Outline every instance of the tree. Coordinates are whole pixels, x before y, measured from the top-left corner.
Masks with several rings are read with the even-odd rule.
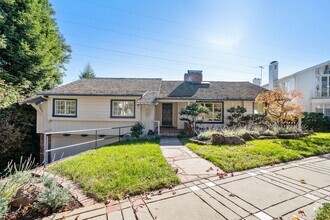
[[[281,126],[287,121],[294,121],[298,118],[303,118],[304,116],[302,113],[303,107],[297,103],[298,100],[303,98],[303,94],[301,92],[294,90],[287,90],[283,88],[277,88],[272,90],[262,93],[258,95],[255,101],[257,104],[261,104],[266,103],[265,109],[266,117],[270,120],[276,123]]]
[[[96,76],[94,71],[89,63],[84,67],[83,71],[81,71],[81,74],[79,76],[80,79],[85,78],[95,78]]]
[[[36,111],[30,106],[17,103],[34,94],[38,91],[50,89],[61,83],[65,69],[64,65],[69,61],[71,49],[66,43],[58,28],[54,16],[54,12],[48,0],[1,0],[0,3],[0,172],[9,160],[13,160],[18,163],[21,156],[29,157],[31,153],[38,161],[39,139],[36,133]]]
[[[227,118],[229,121],[229,126],[235,126],[239,125],[242,119],[242,118],[247,111],[245,107],[238,106],[236,107],[232,107],[226,110],[231,115],[227,116]]]
[[[50,89],[61,83],[65,68],[63,65],[69,61],[71,49],[66,43],[57,26],[54,16],[54,12],[48,0],[1,0],[0,5],[0,78],[9,84],[17,88],[22,88],[21,95],[26,96],[30,95],[37,91]]]
[[[192,103],[188,105],[187,106],[187,107],[183,109],[178,113],[183,116],[185,116],[179,119],[188,123],[194,134],[196,133],[196,123],[200,121],[196,119],[198,118],[198,116],[203,113],[208,113],[208,109],[200,104],[196,103]]]

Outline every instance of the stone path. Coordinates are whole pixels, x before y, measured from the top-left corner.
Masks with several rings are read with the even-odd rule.
[[[220,169],[210,162],[200,157],[183,145],[178,138],[174,137],[162,137],[160,141],[160,146],[163,154],[166,159],[172,168],[177,169],[177,174],[180,179],[182,183],[190,182],[191,181],[209,177],[217,174],[217,172],[222,172]]]
[[[48,219],[89,219],[128,220],[144,219],[149,220],[155,219],[160,220],[179,220],[206,219],[210,220],[233,219],[261,220],[280,219],[289,219],[295,216],[308,220],[314,219],[316,210],[325,202],[330,202],[330,154],[321,156],[312,157],[297,161],[259,168],[241,172],[237,172],[232,175],[221,178],[218,176],[212,176],[194,181],[184,183],[173,188],[133,197],[121,201],[111,202],[109,205],[99,204],[75,210],[71,212],[61,213]],[[165,141],[167,147],[170,143]]]

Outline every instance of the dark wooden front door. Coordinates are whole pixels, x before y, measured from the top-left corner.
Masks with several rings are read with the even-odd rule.
[[[165,126],[172,126],[172,103],[163,103],[162,106],[162,125]]]

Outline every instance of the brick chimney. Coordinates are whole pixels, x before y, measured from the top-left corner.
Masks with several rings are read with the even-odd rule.
[[[188,70],[186,74],[185,72],[184,79],[185,82],[190,82],[194,84],[201,84],[203,80],[203,77],[202,70]]]

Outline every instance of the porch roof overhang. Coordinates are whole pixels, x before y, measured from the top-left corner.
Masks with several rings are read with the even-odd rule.
[[[37,96],[23,100],[22,103],[29,104],[33,104],[38,105],[42,103],[42,102],[47,100],[47,98],[41,95]]]

